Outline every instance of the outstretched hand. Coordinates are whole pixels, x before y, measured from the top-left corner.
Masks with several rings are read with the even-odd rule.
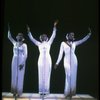
[[[90,36],[92,32],[91,31],[90,27],[88,28],[89,32],[89,34]]]
[[[24,66],[22,63],[20,66],[19,64],[19,70],[22,70]]]
[[[89,26],[88,31],[89,29],[89,33],[91,33],[91,30]]]
[[[30,27],[27,25],[26,25],[28,33],[29,31],[30,33]]]
[[[59,21],[57,19],[54,23],[55,28],[56,26],[57,25]]]
[[[10,31],[10,26],[8,22],[8,31]]]

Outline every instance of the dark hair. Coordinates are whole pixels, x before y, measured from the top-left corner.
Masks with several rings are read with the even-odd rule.
[[[22,36],[23,38],[23,33],[18,33],[17,36]]]

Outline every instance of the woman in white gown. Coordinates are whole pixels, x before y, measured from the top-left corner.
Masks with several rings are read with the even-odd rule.
[[[38,46],[39,51],[38,66],[38,80],[39,84],[38,82],[39,88],[39,94],[42,94],[40,95],[45,94],[43,95],[51,93],[50,92],[50,78],[51,74],[52,62],[50,54],[50,48],[53,41],[56,35],[56,26],[57,22],[56,23],[55,21],[52,35],[49,40],[46,34],[40,35],[40,41],[37,41],[32,35],[30,31],[30,29],[31,28],[27,27],[28,33],[28,35],[31,41],[37,46]]]
[[[72,32],[66,35],[66,37],[67,41],[63,41],[60,46],[60,49],[57,61],[56,62],[55,67],[56,69],[61,60],[63,56],[63,52],[64,54],[64,62],[65,76],[65,87],[64,92],[65,96],[71,96],[76,94],[76,86],[77,72],[77,67],[78,63],[77,58],[75,52],[76,46],[77,46],[83,43],[87,40],[88,40],[91,34],[91,31],[90,31],[87,36],[86,36],[82,39],[77,41],[73,41],[75,40],[74,35],[74,33]]]
[[[13,96],[20,96],[22,94],[23,90],[24,77],[25,71],[25,65],[27,57],[27,47],[26,43],[23,43],[24,40],[23,35],[22,33],[18,33],[18,35],[16,37],[17,41],[13,39],[11,35],[10,30],[8,30],[8,38],[11,42],[13,45],[13,53],[12,62],[11,67],[12,65],[11,70],[11,91],[13,94]]]

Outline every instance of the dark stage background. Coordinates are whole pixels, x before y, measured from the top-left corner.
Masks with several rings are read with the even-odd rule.
[[[3,34],[2,61],[2,91],[5,92],[10,92],[11,70],[11,62],[13,53],[12,52],[12,46],[13,46],[7,37],[7,31],[8,31],[7,27],[8,21],[10,24],[11,32],[14,39],[18,32],[23,32],[25,37],[25,42],[27,43],[28,47],[28,56],[27,60],[25,76],[24,85],[24,92],[28,92],[37,93],[38,91],[38,75],[37,64],[39,53],[38,49],[29,39],[27,35],[26,26],[26,24],[28,24],[34,37],[38,40],[39,40],[39,36],[44,33],[45,33],[50,37],[52,33],[54,21],[58,18],[59,22],[57,26],[57,34],[55,39],[51,47],[51,51],[50,52],[52,59],[52,63],[53,63],[52,67],[51,84],[51,88],[50,86],[51,93],[63,93],[64,87],[64,81],[65,77],[63,65],[63,58],[62,60],[59,65],[59,66],[56,70],[53,68],[55,63],[58,56],[59,51],[60,43],[65,40],[65,34],[71,31],[75,32],[76,41],[77,40],[83,38],[89,32],[87,27],[91,27],[92,33],[91,37],[88,41],[81,45],[76,48],[76,53],[78,60],[78,65],[77,86],[77,94],[89,94],[95,97],[98,97],[98,0],[5,0],[4,3],[4,18],[3,16],[4,21]]]

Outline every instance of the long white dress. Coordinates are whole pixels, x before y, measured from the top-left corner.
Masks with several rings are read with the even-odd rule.
[[[19,95],[21,95],[23,91],[24,76],[25,72],[25,65],[27,57],[27,46],[24,42],[21,46],[18,46],[18,42],[15,41],[12,37],[9,31],[8,33],[8,37],[11,42],[12,42],[13,46],[13,54],[11,68],[11,92],[16,94],[17,93]],[[22,69],[20,71],[19,66],[20,65],[23,64],[24,65]]]
[[[62,42],[60,48],[59,54],[56,64],[58,65],[60,62],[63,56],[63,52],[64,54],[64,62],[65,76],[65,86],[64,93],[66,96],[72,94],[70,95],[75,95],[76,91],[76,86],[77,72],[77,67],[78,63],[77,58],[75,52],[76,46],[77,46],[81,44],[87,40],[90,36],[89,33],[88,35],[84,37],[84,38],[78,41],[71,42],[71,46],[69,46],[66,42]]]
[[[50,54],[50,48],[53,41],[56,35],[56,28],[54,27],[52,35],[47,43],[45,40],[44,42],[40,42],[33,38],[34,37],[30,34],[32,33],[28,34],[28,35],[31,41],[37,46],[38,46],[39,50],[39,54],[40,53],[39,55],[38,62],[38,77],[39,85],[38,83],[39,87],[39,93],[41,94],[42,93],[46,94],[50,93],[50,78],[51,74],[52,62]]]

